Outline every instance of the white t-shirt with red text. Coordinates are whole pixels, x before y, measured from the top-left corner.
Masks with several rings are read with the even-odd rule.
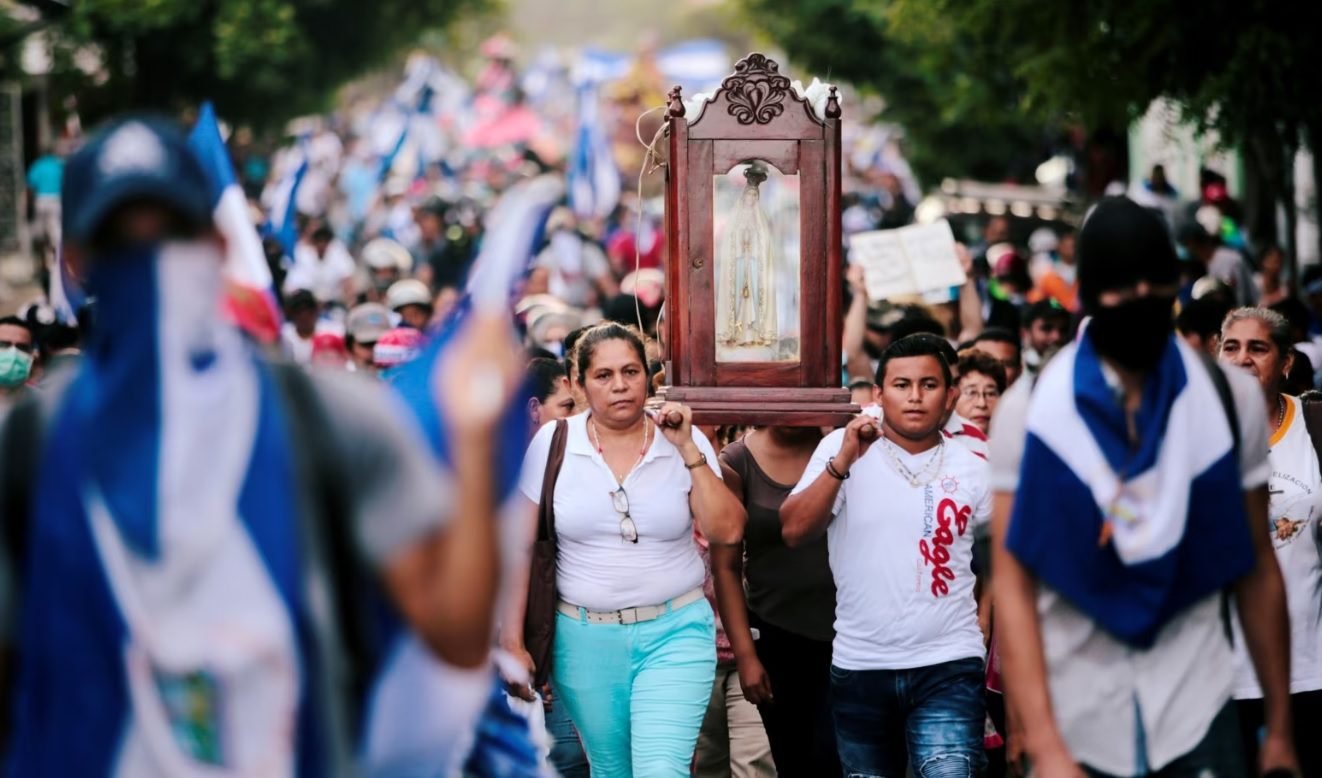
[[[991,508],[990,471],[987,461],[947,438],[941,454],[935,448],[914,457],[881,438],[854,465],[839,491],[827,533],[830,565],[837,588],[833,665],[845,670],[910,669],[986,655],[974,597],[975,576],[972,571],[974,528],[989,520]],[[821,441],[794,493],[802,492],[824,472],[827,461],[838,453],[845,431],[836,430]],[[886,450],[887,446],[912,473],[922,473],[933,457],[944,457],[931,483],[915,487],[900,473]]]

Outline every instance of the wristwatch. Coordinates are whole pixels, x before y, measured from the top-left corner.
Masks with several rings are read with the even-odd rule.
[[[694,470],[707,465],[708,461],[705,453],[700,453],[699,459],[692,463],[684,463],[687,470]]]

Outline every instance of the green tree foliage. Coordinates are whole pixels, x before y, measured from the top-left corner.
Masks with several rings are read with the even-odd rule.
[[[294,115],[322,108],[336,87],[415,42],[424,31],[444,27],[463,15],[489,8],[491,0],[81,0],[50,31],[56,66],[52,81],[56,98],[75,94],[85,120],[131,107],[177,111],[196,106],[202,99],[213,99],[221,116],[258,126],[271,126]],[[103,64],[96,72],[86,73],[88,60]]]
[[[1027,119],[1020,85],[996,50],[954,26],[936,25],[900,30],[897,24],[909,21],[896,16],[895,0],[742,0],[748,18],[788,53],[797,66],[822,77],[845,82],[884,98],[885,106],[880,118],[902,125],[906,132],[906,153],[920,176],[929,183],[950,175],[996,180],[1007,178],[1031,179],[1032,169],[1043,157],[1055,122],[1047,113]]]
[[[1322,80],[1318,79],[1317,31],[1322,28],[1322,4],[1251,0],[1093,0],[1045,3],[1032,0],[890,0],[884,13],[898,36],[912,46],[931,42],[954,30],[960,38],[977,40],[1001,53],[1004,69],[1024,98],[1020,103],[1030,117],[1069,111],[1092,123],[1122,123],[1142,114],[1153,100],[1162,96],[1178,103],[1190,123],[1216,131],[1223,143],[1241,147],[1249,166],[1251,225],[1258,236],[1275,236],[1275,204],[1281,202],[1287,215],[1287,235],[1293,235],[1292,159],[1297,148],[1322,144]]]

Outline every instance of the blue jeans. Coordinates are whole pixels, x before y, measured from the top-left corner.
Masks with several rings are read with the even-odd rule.
[[[716,668],[714,613],[705,598],[649,621],[631,625],[589,624],[584,619],[557,614],[552,676],[556,705],[563,704],[580,735],[593,775],[614,778],[687,778],[699,731],[708,706]]]
[[[589,778],[589,771],[586,756],[577,733],[563,703],[553,699],[550,710],[546,714],[546,729],[552,740],[553,744],[549,759],[552,765],[562,778]]]
[[[904,778],[907,764],[912,764],[914,778],[964,778],[981,775],[985,764],[983,741],[985,713],[983,659],[968,658],[926,667],[901,670],[850,671],[831,666],[831,705],[841,763],[845,778]]]

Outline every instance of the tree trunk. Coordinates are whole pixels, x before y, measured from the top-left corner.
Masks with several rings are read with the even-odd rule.
[[[1306,130],[1306,141],[1311,154],[1313,179],[1313,195],[1312,202],[1306,205],[1312,210],[1316,227],[1317,253],[1318,261],[1322,264],[1322,126],[1309,126]]]
[[[1276,147],[1275,139],[1257,135],[1248,137],[1242,148],[1245,156],[1245,180],[1244,209],[1242,224],[1256,246],[1278,241],[1276,209],[1281,190],[1279,161],[1280,152]]]
[[[1298,237],[1298,220],[1294,169],[1295,157],[1298,151],[1298,145],[1290,144],[1282,148],[1281,202],[1284,210],[1285,224],[1285,234],[1279,244],[1284,254],[1286,279],[1295,279],[1299,278],[1299,256],[1297,243]]]

